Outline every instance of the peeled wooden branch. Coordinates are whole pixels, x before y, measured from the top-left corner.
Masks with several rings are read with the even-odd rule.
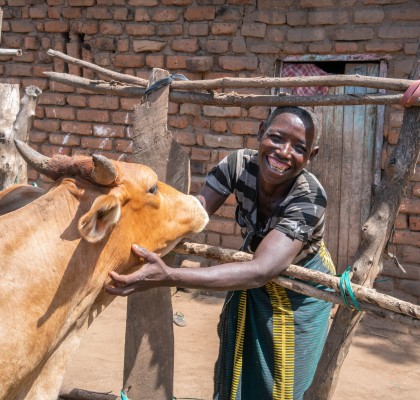
[[[413,81],[405,79],[398,79],[366,76],[360,75],[329,75],[327,76],[315,76],[272,78],[266,77],[244,78],[227,77],[223,78],[209,80],[189,81],[173,81],[171,85],[171,89],[186,90],[213,90],[231,88],[231,89],[248,88],[275,88],[290,87],[323,86],[331,87],[342,86],[355,86],[400,91],[405,91]],[[130,83],[139,85],[143,87],[147,86],[148,81],[131,75],[123,74],[99,67],[96,65],[67,55],[58,51],[50,49],[47,53],[51,56],[72,64],[80,66],[109,77],[124,83]]]
[[[191,103],[195,104],[228,107],[234,106],[247,108],[257,106],[317,106],[328,105],[335,106],[339,105],[386,104],[398,104],[403,95],[383,95],[379,94],[359,95],[352,94],[346,95],[306,96],[282,96],[260,95],[241,95],[236,93],[216,94],[195,93],[175,91],[171,91],[169,95],[169,100],[175,103]],[[67,74],[52,72],[44,72],[44,75],[55,81],[68,85],[103,94],[110,94],[125,97],[143,97],[145,89],[136,85],[124,85],[117,82],[110,83],[100,80],[92,80]],[[415,105],[420,105],[420,100],[416,101]]]
[[[122,399],[118,396],[108,393],[95,392],[76,388],[64,387],[60,389],[59,399],[66,400],[119,400]]]
[[[420,306],[380,293],[373,289],[368,288],[352,283],[351,286],[356,297],[363,305],[363,309],[374,313],[381,316],[386,315],[395,320],[395,314],[416,318],[420,327]],[[248,253],[203,244],[184,242],[175,247],[174,252],[182,254],[192,254],[217,260],[223,263],[250,261],[254,257]],[[339,278],[317,271],[310,270],[296,265],[290,265],[281,274],[306,281],[311,281],[331,288],[338,292]],[[332,298],[330,293],[321,291],[308,285],[304,285],[316,290],[309,295],[306,287],[303,293],[301,287],[297,285],[299,293],[330,301],[342,305],[346,305],[336,293]],[[283,286],[281,282],[285,282],[283,278],[279,278],[278,283]],[[327,294],[328,300],[325,297],[323,293]],[[374,308],[369,306],[374,304]],[[388,313],[389,310],[392,314]]]
[[[136,77],[131,75],[119,73],[99,66],[95,64],[82,60],[69,56],[61,52],[55,50],[49,49],[46,53],[52,57],[57,58],[70,64],[76,65],[80,67],[85,68],[117,81],[124,83],[128,83],[138,85],[143,87],[147,87],[148,81],[144,79]]]
[[[0,56],[22,56],[22,50],[20,49],[0,49]]]

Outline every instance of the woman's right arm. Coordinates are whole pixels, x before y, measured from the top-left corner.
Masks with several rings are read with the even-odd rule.
[[[220,207],[225,201],[228,196],[223,195],[212,189],[209,185],[205,184],[201,189],[197,196],[197,197],[209,215],[214,214]]]

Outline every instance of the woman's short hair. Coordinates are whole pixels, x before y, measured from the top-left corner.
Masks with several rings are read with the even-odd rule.
[[[278,115],[285,113],[290,113],[295,115],[299,117],[302,121],[307,131],[309,129],[314,131],[314,137],[313,146],[317,145],[319,141],[321,134],[321,128],[319,120],[317,116],[313,110],[309,108],[305,107],[293,106],[281,106],[273,110],[265,122],[265,128],[267,129]]]

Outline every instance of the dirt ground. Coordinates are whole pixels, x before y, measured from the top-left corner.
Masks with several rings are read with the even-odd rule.
[[[342,367],[337,388],[334,395],[334,400],[348,399],[357,400],[416,400],[420,398],[420,344],[406,334],[382,329],[369,330],[363,327],[358,330],[349,353]],[[187,325],[183,327],[174,326],[175,349],[174,395],[179,399],[189,398],[211,400],[212,390],[213,366],[217,355],[218,341],[216,330],[218,318],[223,302],[222,298],[178,292],[173,297],[173,310],[184,314]],[[117,298],[94,322],[69,366],[63,383],[67,387],[76,387],[96,391],[118,394],[122,386],[126,299]]]

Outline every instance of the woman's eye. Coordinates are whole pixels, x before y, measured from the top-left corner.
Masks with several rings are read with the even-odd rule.
[[[157,184],[155,185],[154,185],[148,190],[148,194],[149,193],[153,195],[154,195],[158,192],[158,188]]]

